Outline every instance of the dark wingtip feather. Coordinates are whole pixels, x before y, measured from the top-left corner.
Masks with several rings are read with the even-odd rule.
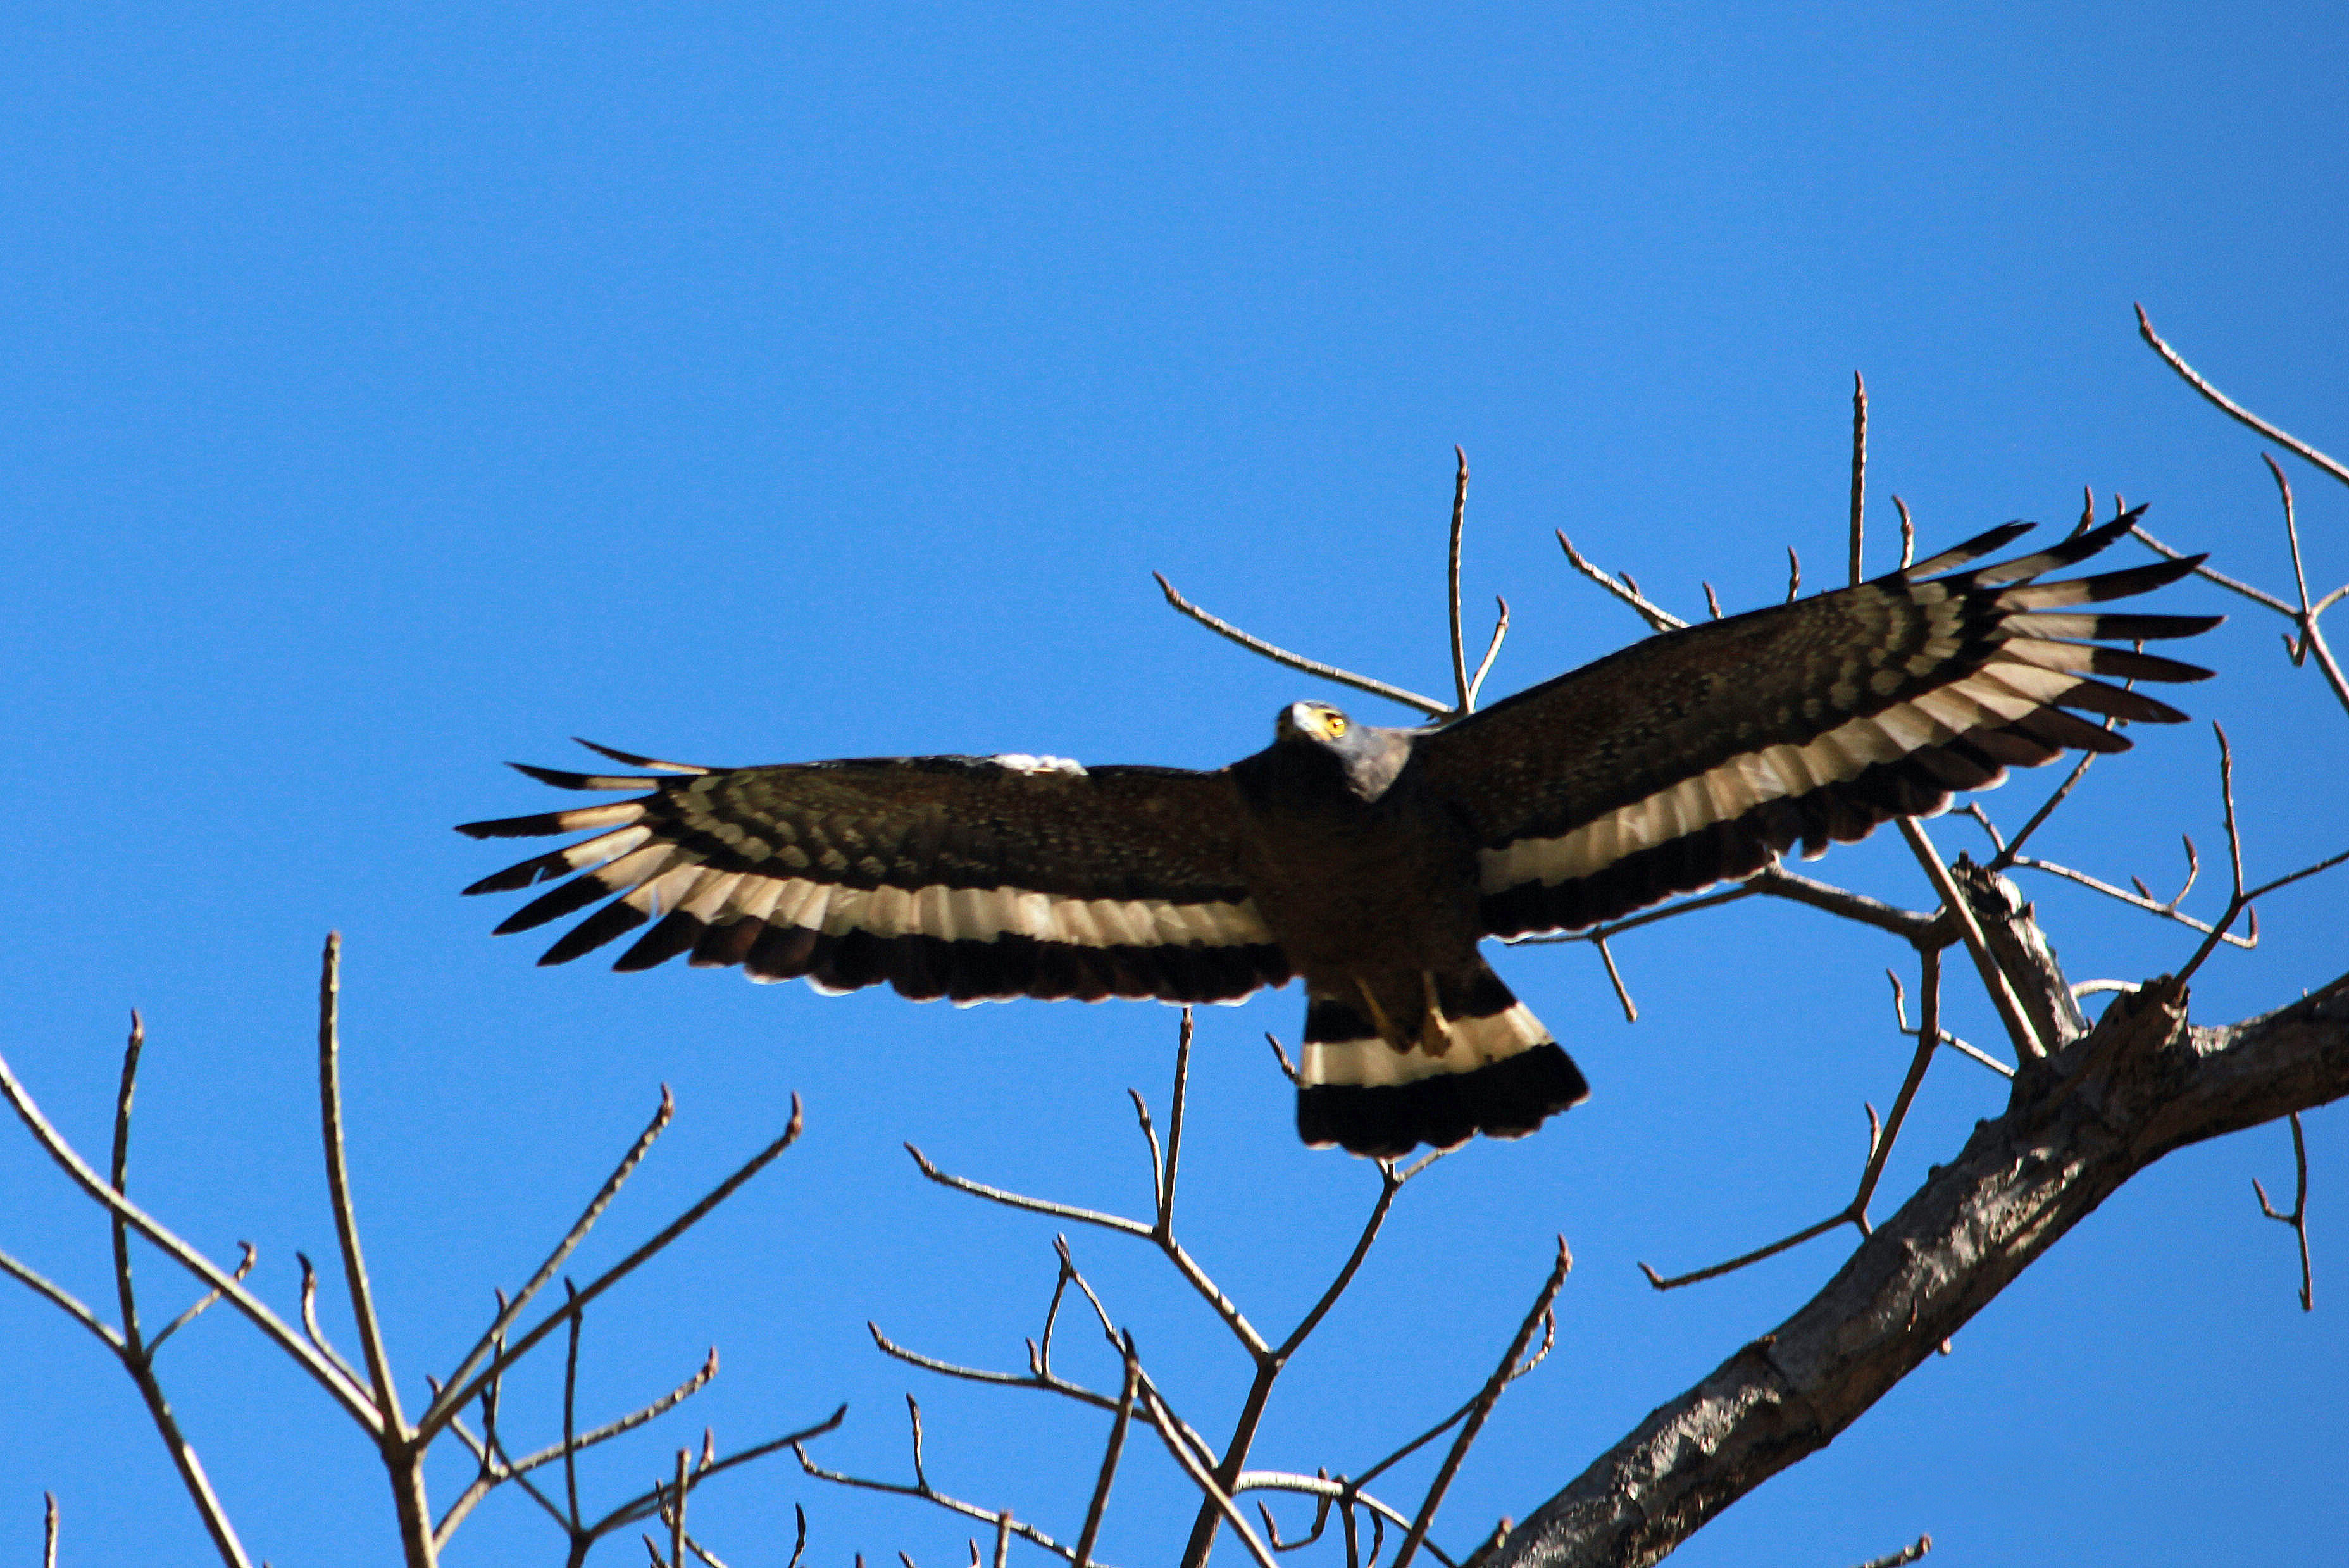
[[[590,872],[570,881],[512,913],[492,934],[501,935],[537,927],[583,909],[613,892]]]
[[[492,820],[459,825],[454,830],[473,838],[549,836],[574,830],[563,822],[562,818],[568,813],[552,812],[508,819]]]
[[[549,769],[519,762],[508,762],[508,766],[533,779],[558,788],[577,790],[621,790],[657,785],[662,781],[657,779],[582,774],[572,771]]]
[[[1969,539],[1901,570],[1897,575],[1913,581],[1955,568],[1997,550],[2037,527],[2030,521],[2013,521]]]
[[[713,771],[708,768],[663,760],[614,748],[574,735],[572,739],[580,746],[628,766],[647,768],[680,774],[702,775]]]
[[[648,915],[625,902],[616,902],[596,912],[552,945],[537,961],[541,967],[565,963],[612,940],[646,921]]]
[[[702,921],[681,911],[672,911],[612,964],[616,972],[636,972],[652,968],[695,946],[705,928]]]
[[[564,851],[559,851],[523,861],[485,877],[461,890],[460,896],[514,891],[562,875],[573,869]]]

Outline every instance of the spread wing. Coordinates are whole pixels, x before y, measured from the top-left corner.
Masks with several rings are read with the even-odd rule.
[[[1884,820],[1944,810],[1952,791],[1994,786],[2009,766],[2044,764],[2068,748],[2119,752],[2129,740],[2066,709],[2129,721],[2177,722],[2186,716],[2138,692],[2091,680],[2192,681],[2209,670],[2094,641],[2181,637],[2209,629],[2220,617],[2096,613],[2088,605],[2147,592],[2184,575],[2201,557],[2048,583],[2032,580],[2095,554],[2127,531],[2134,513],[2031,555],[1964,572],[1949,572],[2010,542],[2031,525],[2011,523],[1910,568],[1851,588],[1660,635],[1519,695],[1423,739],[1416,754],[1433,786],[1469,823],[1479,846],[1482,921],[1494,935],[1588,927],[1680,892],[1752,873],[1799,841],[1806,857],[1863,836]]]
[[[551,946],[540,962],[561,964],[651,922],[614,966],[635,971],[688,952],[695,965],[741,965],[754,980],[804,977],[820,989],[849,990],[885,981],[910,998],[1154,996],[1171,1001],[1226,1001],[1288,979],[1289,967],[1242,885],[1238,866],[1246,814],[1227,776],[1134,766],[1089,770],[1052,758],[946,757],[848,760],[722,770],[662,763],[598,747],[607,757],[671,776],[593,776],[515,765],[539,780],[573,790],[650,790],[621,802],[460,827],[475,838],[594,831],[593,836],[483,879],[465,892],[503,892],[570,876],[497,927],[500,934],[539,926],[610,900]]]

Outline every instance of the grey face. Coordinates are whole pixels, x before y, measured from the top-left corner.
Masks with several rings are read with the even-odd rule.
[[[1358,729],[1343,712],[1327,704],[1309,701],[1293,702],[1276,717],[1276,738],[1284,742],[1299,741],[1310,742],[1344,756],[1350,748],[1342,743]]]
[[[1365,800],[1377,800],[1392,782],[1410,752],[1409,731],[1357,724],[1341,711],[1325,703],[1306,701],[1292,704],[1279,714],[1276,726],[1278,743],[1317,748],[1338,759],[1350,792]]]

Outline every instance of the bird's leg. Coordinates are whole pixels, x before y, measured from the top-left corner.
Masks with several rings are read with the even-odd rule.
[[[1374,1027],[1381,1038],[1399,1052],[1407,1052],[1413,1043],[1397,1028],[1366,981],[1356,975],[1353,978]]]
[[[1424,1005],[1420,1034],[1421,1043],[1431,1056],[1441,1057],[1447,1052],[1452,1043],[1452,1025],[1443,1007],[1435,976],[1432,971],[1422,969]]]

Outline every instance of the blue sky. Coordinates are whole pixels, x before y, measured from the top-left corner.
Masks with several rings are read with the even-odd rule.
[[[346,1017],[355,1181],[410,1395],[478,1330],[647,1115],[664,1081],[679,1120],[592,1253],[605,1262],[779,1127],[806,1097],[803,1144],[589,1326],[587,1394],[601,1408],[647,1396],[722,1346],[726,1369],[691,1418],[748,1442],[851,1401],[823,1453],[865,1474],[903,1475],[902,1391],[927,1410],[937,1484],[1072,1532],[1101,1422],[1012,1397],[917,1381],[871,1348],[863,1322],[943,1356],[1015,1367],[1051,1282],[1050,1226],[978,1208],[920,1183],[898,1141],[951,1169],[1135,1212],[1143,1201],[1124,1088],[1164,1099],[1174,1015],[1144,1006],[914,1006],[887,995],[827,998],[678,966],[538,970],[457,888],[498,867],[453,822],[546,808],[503,758],[563,765],[578,735],[699,762],[1024,750],[1214,768],[1266,743],[1273,712],[1332,693],[1248,658],[1169,614],[1151,572],[1291,647],[1423,690],[1444,690],[1443,530],[1453,445],[1475,463],[1466,588],[1509,596],[1496,695],[1614,649],[1642,629],[1564,568],[1556,528],[1684,614],[1708,578],[1733,609],[1781,594],[1793,544],[1814,587],[1839,573],[1856,368],[1873,391],[1874,566],[1890,565],[1890,492],[1943,544],[2015,515],[2063,525],[2083,484],[2148,502],[2162,537],[2281,591],[2289,583],[2259,446],[2174,381],[2135,338],[2141,302],[2200,366],[2271,417],[2336,452],[2348,446],[2349,28],[2337,6],[937,8],[21,5],[0,26],[0,708],[17,760],[5,1055],[84,1149],[101,1149],[127,1012],[144,1008],[151,1044],[134,1189],[186,1235],[233,1256],[239,1237],[283,1309],[295,1253],[328,1254],[307,1040],[316,952],[328,928],[348,942]],[[1467,1150],[1409,1191],[1380,1253],[1286,1387],[1258,1453],[1279,1468],[1358,1467],[1445,1409],[1484,1374],[1565,1233],[1578,1262],[1551,1361],[1506,1402],[1454,1490],[1446,1541],[1524,1513],[1661,1402],[1806,1299],[1834,1270],[1841,1237],[1696,1291],[1658,1296],[1633,1268],[1711,1262],[1833,1210],[1905,1063],[1879,972],[1902,954],[1793,907],[1670,922],[1618,947],[1642,1019],[1628,1026],[1580,947],[1501,954],[1511,985],[1560,1033],[1594,1099],[1526,1143]],[[1930,1532],[1951,1562],[2193,1564],[2322,1557],[2343,1521],[2335,1463],[2349,1389],[2327,1258],[2344,1146],[2335,1112],[2310,1119],[2321,1310],[2294,1303],[2291,1237],[2256,1217],[2249,1178],[2289,1185],[2280,1127],[2174,1156],[2112,1201],[1831,1449],[1746,1500],[1682,1554],[1695,1564],[1857,1563]],[[1185,1185],[1192,1246],[1260,1322],[1281,1323],[1318,1292],[1376,1184],[1351,1161],[1299,1149],[1261,1032],[1295,1038],[1293,992],[1203,1014]],[[20,1289],[0,1294],[0,1555],[27,1561],[57,1491],[77,1565],[202,1561],[203,1542],[127,1383],[87,1338]],[[166,1378],[256,1558],[388,1562],[394,1544],[369,1456],[307,1387],[223,1314],[171,1352]],[[2198,646],[2220,677],[2185,699],[2233,735],[2257,871],[2339,849],[2349,724],[2240,612]],[[2219,844],[2210,741],[2199,725],[2098,767],[2044,852],[2168,891],[2189,833]],[[917,1505],[819,1488],[786,1462],[696,1502],[735,1563],[779,1563],[794,1501],[819,1563],[962,1556],[954,1522]],[[1081,1258],[1190,1415],[1220,1430],[1243,1385],[1215,1326],[1144,1256],[1079,1235]],[[2265,909],[2257,955],[2220,954],[2198,985],[2197,1016],[2241,1016],[2342,968],[2340,885],[2296,889]],[[101,1300],[104,1230],[20,1139],[0,1140],[0,1244]],[[2157,973],[2190,950],[2186,934],[2049,883],[2031,887],[2075,979]],[[1930,1079],[1877,1212],[1886,1214],[2003,1091],[1946,1058]],[[1102,1545],[1113,1563],[1152,1562],[1188,1519],[1162,1455],[1138,1454]],[[546,1560],[558,1542],[512,1499],[484,1510],[451,1563]],[[2312,585],[2349,578],[2349,506],[2301,480]],[[1820,872],[1914,906],[1928,897],[1885,842],[1837,851]],[[657,1441],[591,1469],[594,1488],[641,1487],[665,1461]],[[2053,781],[2020,779],[1988,802],[2010,827]],[[1996,1023],[1961,985],[1952,1023],[1971,1038]],[[144,1273],[158,1308],[181,1297],[159,1260]],[[2189,585],[2165,607],[2243,608]]]

